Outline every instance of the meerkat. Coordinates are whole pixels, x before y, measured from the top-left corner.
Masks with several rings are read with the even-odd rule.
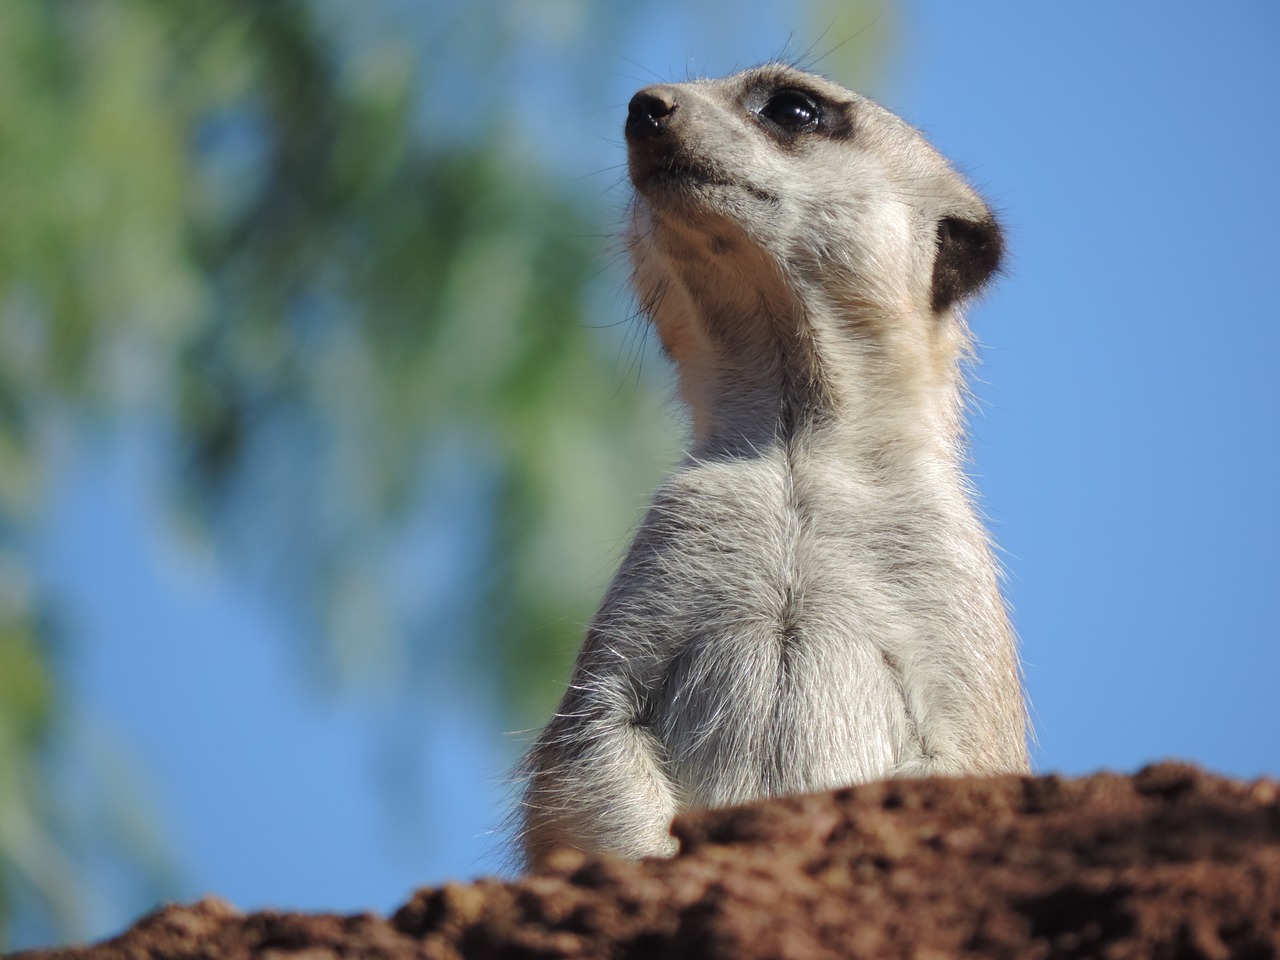
[[[989,539],[975,511],[965,466],[963,365],[971,350],[959,307],[986,284],[1002,261],[1002,235],[990,208],[919,133],[885,108],[824,78],[774,63],[720,79],[647,87],[631,99],[625,129],[634,195],[627,236],[635,291],[677,373],[678,390],[692,415],[689,453],[657,492],[586,635],[562,703],[525,758],[520,841],[527,866],[537,868],[558,845],[634,858],[675,852],[669,825],[678,812],[891,777],[1028,771],[1027,724],[1016,651]]]

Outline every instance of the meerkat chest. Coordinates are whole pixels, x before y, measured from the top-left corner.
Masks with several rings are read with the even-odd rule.
[[[650,513],[658,534],[646,545],[657,590],[670,617],[671,640],[652,695],[654,733],[661,739],[689,806],[719,805],[849,783],[880,775],[910,750],[913,735],[894,670],[883,654],[883,640],[905,626],[882,576],[884,560],[876,555],[874,534],[859,528],[858,514],[876,514],[871,503],[860,503],[857,489],[845,489],[837,502],[824,492],[821,507],[810,502],[810,478],[797,473],[780,452],[698,467],[671,478]]]

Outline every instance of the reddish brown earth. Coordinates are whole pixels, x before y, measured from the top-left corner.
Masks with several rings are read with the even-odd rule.
[[[339,958],[722,958],[949,957],[1280,958],[1280,783],[1225,780],[1185,765],[1163,764],[1129,777],[1105,774],[1079,779],[1009,777],[887,782],[681,818],[674,827],[683,849],[673,860],[631,864],[564,851],[546,872],[508,883],[489,880],[420,891],[392,917],[243,913],[216,899],[166,908],[143,919],[119,937],[96,946],[27,953],[23,960],[122,960],[143,957],[290,960]]]

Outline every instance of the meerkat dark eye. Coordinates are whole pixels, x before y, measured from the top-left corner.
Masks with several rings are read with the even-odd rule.
[[[799,132],[816,128],[821,116],[820,108],[814,99],[802,91],[795,89],[784,89],[773,94],[764,104],[759,111],[759,115],[789,132]]]

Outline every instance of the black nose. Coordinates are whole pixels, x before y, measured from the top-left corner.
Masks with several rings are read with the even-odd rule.
[[[625,135],[631,139],[642,139],[657,136],[665,130],[671,116],[677,108],[673,91],[664,87],[650,87],[635,94],[629,104],[627,120],[625,126]]]

